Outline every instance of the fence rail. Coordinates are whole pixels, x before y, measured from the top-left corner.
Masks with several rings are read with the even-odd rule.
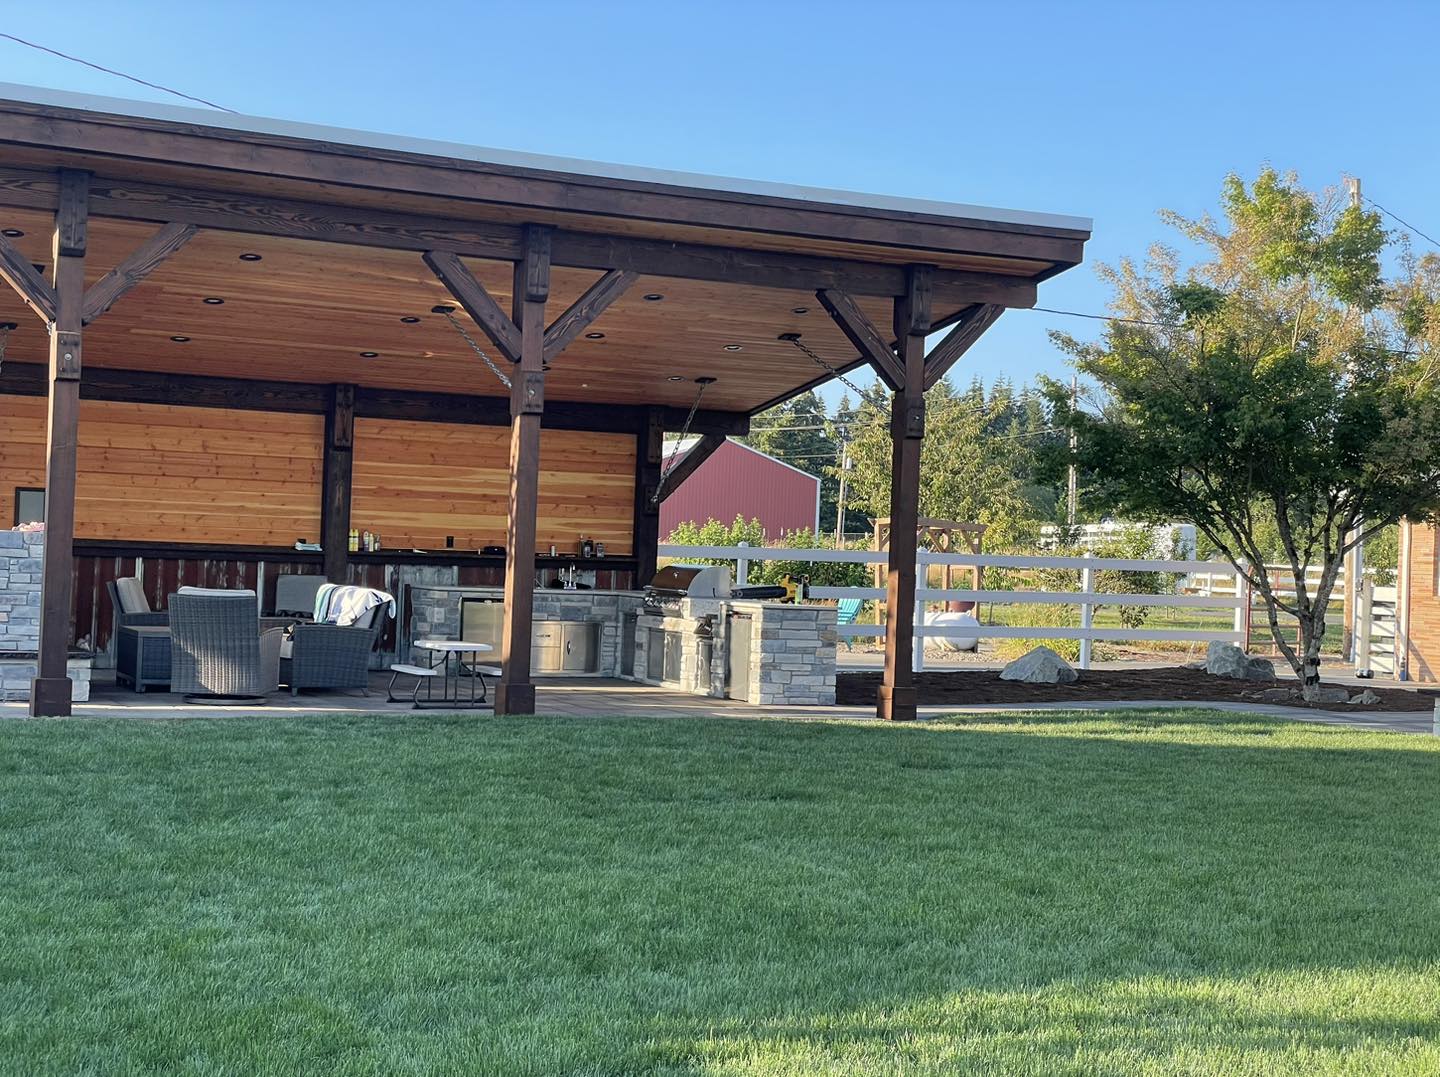
[[[916,554],[920,579],[928,582],[928,568],[935,566],[1017,569],[1064,569],[1079,574],[1079,591],[1060,591],[917,587],[913,668],[924,668],[924,640],[970,638],[1061,639],[1080,641],[1080,667],[1089,669],[1094,641],[1199,642],[1244,640],[1250,599],[1245,581],[1227,564],[1186,560],[935,553],[923,549]],[[800,549],[745,546],[686,546],[660,545],[659,556],[681,560],[703,559],[735,562],[735,581],[746,583],[751,563],[770,561],[809,563],[884,565],[889,557],[884,551]],[[951,602],[998,605],[1061,605],[1078,607],[1080,626],[955,625],[926,623],[926,606]],[[1231,629],[1095,627],[1094,611],[1099,606],[1156,607],[1229,611],[1233,616]],[[1191,580],[1202,574],[1208,586],[1201,593],[1111,594],[1095,590],[1095,573],[1107,570],[1185,575]],[[875,601],[886,598],[885,588],[814,586],[809,591],[814,599]],[[884,637],[884,624],[851,624],[838,627],[844,637]],[[1230,582],[1223,590],[1214,585],[1223,578]]]

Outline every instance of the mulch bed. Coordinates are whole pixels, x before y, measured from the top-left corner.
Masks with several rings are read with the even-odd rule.
[[[1266,688],[1294,686],[1294,679],[1282,678],[1268,685],[1233,680],[1182,667],[1079,671],[1079,681],[1068,685],[1032,684],[1000,680],[998,670],[925,671],[914,674],[920,705],[963,704],[1023,704],[1086,701],[1151,701],[1170,700],[1262,702],[1314,709],[1372,711],[1431,711],[1436,697],[1411,689],[1384,687],[1374,684],[1343,686],[1353,695],[1368,689],[1382,698],[1380,704],[1308,704],[1301,700],[1261,700],[1260,693]],[[837,675],[837,703],[844,705],[873,704],[881,674],[866,672]]]

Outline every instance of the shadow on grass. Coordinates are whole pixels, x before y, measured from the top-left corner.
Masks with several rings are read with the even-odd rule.
[[[36,1069],[236,1069],[248,1072],[463,1070],[494,1072],[953,1072],[957,1069],[1127,1070],[1325,1069],[1341,1056],[1385,1069],[1431,1061],[1440,1004],[1436,752],[1428,740],[1228,714],[1127,712],[976,716],[913,727],[773,721],[415,718],[20,725],[0,729],[0,1054]]]

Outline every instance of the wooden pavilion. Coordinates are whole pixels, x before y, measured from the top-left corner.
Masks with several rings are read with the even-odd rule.
[[[282,571],[317,563],[332,580],[375,582],[397,558],[453,559],[474,582],[504,582],[505,608],[497,713],[533,711],[529,645],[534,587],[553,543],[568,552],[582,533],[607,545],[602,568],[612,586],[642,586],[655,570],[664,433],[702,434],[692,467],[758,412],[846,370],[869,364],[893,392],[893,528],[914,532],[925,393],[1007,307],[1033,306],[1039,282],[1081,261],[1088,220],[671,174],[0,85],[0,278],[0,322],[10,328],[0,371],[0,513],[25,491],[43,488],[46,517],[39,665],[29,707],[36,716],[70,713],[66,655],[77,638],[94,638],[103,580],[142,559],[157,585],[252,582],[260,562]],[[910,664],[916,551],[902,542],[889,549],[887,665],[877,709],[887,719],[915,716]],[[381,533],[386,552],[349,553],[348,531],[361,526]],[[295,551],[300,537],[321,541],[324,554]],[[491,358],[493,373],[459,329]]]

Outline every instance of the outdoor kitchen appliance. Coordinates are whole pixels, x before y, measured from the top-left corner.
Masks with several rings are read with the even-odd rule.
[[[659,570],[644,592],[644,606],[649,612],[678,613],[683,599],[747,599],[751,600],[784,598],[791,593],[789,588],[779,585],[762,585],[732,586],[729,568],[678,563],[669,565]]]

